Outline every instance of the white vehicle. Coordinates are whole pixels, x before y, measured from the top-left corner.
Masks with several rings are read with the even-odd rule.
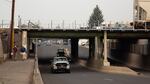
[[[54,57],[51,65],[51,69],[52,73],[57,72],[63,72],[61,71],[66,72],[70,73],[70,64],[67,58],[65,57]]]

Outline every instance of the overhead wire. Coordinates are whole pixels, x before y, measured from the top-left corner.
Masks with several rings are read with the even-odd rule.
[[[3,1],[12,2],[12,0],[11,0],[5,0]]]
[[[3,0],[4,3],[4,1],[7,2],[6,5],[1,3],[1,4],[7,6],[5,5],[10,6],[10,3],[13,1],[11,0]]]

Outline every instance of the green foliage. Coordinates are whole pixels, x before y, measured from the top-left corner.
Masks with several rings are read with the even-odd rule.
[[[94,9],[92,15],[90,17],[88,24],[91,29],[93,26],[99,26],[104,20],[103,21],[103,16],[102,12],[99,8],[97,4],[95,9],[94,7]]]

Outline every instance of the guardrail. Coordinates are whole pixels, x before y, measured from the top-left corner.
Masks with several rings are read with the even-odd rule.
[[[50,31],[59,30],[63,30],[64,31],[69,30],[73,30],[78,31],[79,30],[92,31],[92,30],[99,31],[150,31],[150,29],[141,29],[127,28],[113,28],[107,27],[109,28],[96,29],[90,28],[92,29],[88,29],[84,28],[86,29],[76,28],[77,29],[69,28],[58,28],[60,29],[56,28],[16,28],[14,29],[25,30],[52,30]]]
[[[64,30],[62,31],[71,30],[76,30],[74,31],[83,30],[88,31],[92,30],[99,31],[147,31],[145,32],[150,31],[150,29],[136,29],[132,27],[130,27],[118,28],[120,27],[116,28],[107,27],[101,28],[96,29],[98,28],[31,28],[27,27],[21,28],[16,27],[13,29],[15,29],[18,30],[16,29],[21,30],[40,30],[38,31],[43,30],[52,30],[50,31],[59,30]],[[8,28],[2,28],[5,29],[10,29]]]

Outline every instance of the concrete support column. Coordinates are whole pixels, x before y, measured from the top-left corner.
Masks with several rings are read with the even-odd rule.
[[[8,36],[6,35],[8,35],[5,31],[5,33],[0,34],[0,60],[1,62],[5,61],[8,57],[8,45],[9,47],[8,42]]]
[[[26,52],[25,53],[21,53],[24,60],[25,59],[27,58],[27,49],[28,51],[27,47],[28,48],[27,44],[28,46],[27,39],[27,31],[22,31],[22,48],[23,46],[26,50]]]
[[[38,38],[36,38],[36,42],[34,43],[36,43],[35,48],[35,57],[37,57],[38,47],[37,49]]]
[[[76,38],[72,38],[71,41],[71,55],[73,62],[76,62],[78,58],[78,40],[80,39]]]
[[[107,57],[108,57],[108,55],[107,42],[107,31],[104,31],[104,50],[103,54],[104,54],[103,66],[110,66],[110,62],[109,64]]]
[[[94,44],[94,40],[95,39],[91,38],[89,40],[89,59],[87,60],[91,61],[89,60],[94,59],[94,48],[95,50],[94,46],[95,48]]]
[[[100,37],[99,36],[95,36],[95,47],[94,51],[95,49],[94,54],[94,60],[98,60],[100,57]]]
[[[101,36],[96,35],[98,36],[93,37],[95,38],[89,39],[89,53],[90,51],[89,59],[87,65],[93,67],[97,68],[102,66],[103,62],[102,54],[103,50],[103,43],[100,37]]]
[[[3,48],[1,37],[1,34],[0,37],[0,63],[4,61],[4,57]]]
[[[21,31],[16,31],[18,32],[14,32],[14,36],[15,40],[14,38],[14,44],[17,48],[17,51],[15,55],[15,60],[21,59],[20,58],[20,49],[22,45],[21,38],[22,40],[22,35]]]
[[[30,56],[30,38],[27,38],[27,56]]]
[[[26,48],[27,50],[27,31],[23,31],[22,34],[22,46]]]
[[[147,66],[150,66],[150,39],[148,39],[148,45],[147,43],[148,48],[147,46],[147,53],[148,51],[147,55],[148,53],[146,60],[147,58]],[[150,67],[148,68],[149,70],[150,68]]]

